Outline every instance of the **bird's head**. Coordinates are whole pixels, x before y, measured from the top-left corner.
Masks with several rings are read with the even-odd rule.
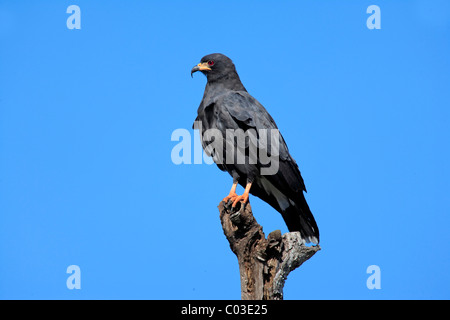
[[[224,55],[219,53],[215,53],[204,56],[201,60],[200,63],[193,67],[191,71],[191,75],[192,77],[194,72],[200,71],[208,77],[208,81],[217,79],[221,78],[230,74],[235,74],[236,70],[234,65],[231,59]]]

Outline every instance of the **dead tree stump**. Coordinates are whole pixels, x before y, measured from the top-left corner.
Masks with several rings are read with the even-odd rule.
[[[306,247],[298,232],[290,232],[282,235],[280,230],[273,231],[266,238],[261,226],[257,222],[252,213],[250,204],[246,204],[244,208],[234,211],[231,207],[221,202],[218,207],[220,212],[220,218],[224,233],[230,245],[231,250],[236,254],[239,264],[242,300],[282,300],[284,283],[289,273],[298,267],[320,250],[320,246]]]

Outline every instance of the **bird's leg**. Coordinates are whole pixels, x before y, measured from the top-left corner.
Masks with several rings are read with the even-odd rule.
[[[234,203],[233,201],[232,207],[234,207],[236,206],[238,202],[242,202],[243,206],[244,205],[249,202],[249,193],[252,183],[250,182],[248,182],[246,186],[245,190],[243,194],[234,198]]]
[[[229,195],[222,200],[223,202],[227,203],[230,199],[233,200],[239,195],[236,194],[236,190],[238,182],[237,181],[233,181],[233,184],[231,189]]]

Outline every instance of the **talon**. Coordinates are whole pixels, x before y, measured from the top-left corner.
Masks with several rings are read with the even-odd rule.
[[[233,208],[236,207],[237,203],[240,202],[244,205],[247,204],[249,199],[249,195],[244,193],[245,194],[236,197],[233,202],[232,206]]]
[[[244,193],[240,196],[235,197],[232,206],[233,208],[236,207],[237,203],[240,202],[244,205],[248,203],[249,201],[249,193],[252,183],[247,183]]]
[[[230,199],[231,200],[234,202],[234,199],[239,196],[236,193],[236,189],[238,182],[236,181],[237,182],[233,182],[233,184],[228,196],[226,197],[222,200],[226,205]]]
[[[235,193],[231,193],[221,201],[225,202],[223,203],[228,203],[228,202],[230,199],[233,203],[234,201],[234,199],[239,196]]]

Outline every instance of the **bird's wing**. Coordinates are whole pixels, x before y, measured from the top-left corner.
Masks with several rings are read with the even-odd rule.
[[[225,108],[234,120],[239,122],[239,127],[245,130],[250,128],[255,129],[258,135],[258,148],[265,147],[269,157],[273,152],[273,144],[270,135],[270,130],[277,130],[279,134],[279,142],[277,143],[280,166],[279,172],[269,178],[276,184],[287,185],[292,191],[296,192],[306,190],[303,179],[295,161],[291,156],[285,141],[273,119],[264,107],[254,98],[246,92],[242,91],[232,91],[220,96],[216,99],[215,104]],[[266,129],[267,136],[263,140],[260,134],[262,129]]]
[[[224,135],[224,130],[231,129],[256,130],[256,140],[259,156],[263,151],[268,155],[272,155],[275,143],[268,136],[263,139],[264,129],[269,136],[271,130],[277,130],[279,142],[275,144],[278,150],[278,169],[275,174],[258,176],[250,190],[252,194],[260,198],[281,213],[290,231],[300,231],[305,239],[310,242],[318,243],[319,237],[317,225],[303,194],[306,190],[303,179],[295,160],[291,157],[287,146],[273,119],[264,107],[254,98],[245,91],[229,91],[215,97],[209,104],[202,106],[197,119],[206,123],[202,128],[218,128]],[[226,164],[217,164],[221,170],[226,170]],[[255,165],[262,167],[261,162]],[[247,141],[245,147],[248,148]]]
[[[279,151],[279,167],[275,174],[260,176],[250,190],[251,193],[265,201],[281,213],[290,231],[300,231],[303,238],[310,242],[319,243],[319,233],[317,225],[304,196],[303,191],[306,191],[305,185],[297,164],[294,159],[290,156],[288,148],[282,136],[278,131],[279,142],[277,144]],[[246,92],[240,92],[233,91],[222,96],[216,101],[216,105],[227,110],[231,117],[238,123],[240,128],[245,129],[255,129],[258,133],[263,129],[269,130],[272,129],[278,130],[274,120],[263,106],[254,98]],[[270,138],[262,139],[261,135],[258,135],[258,148],[260,153],[262,148],[267,148],[268,153],[272,152],[274,147],[274,143]],[[261,140],[265,140],[261,146]]]

